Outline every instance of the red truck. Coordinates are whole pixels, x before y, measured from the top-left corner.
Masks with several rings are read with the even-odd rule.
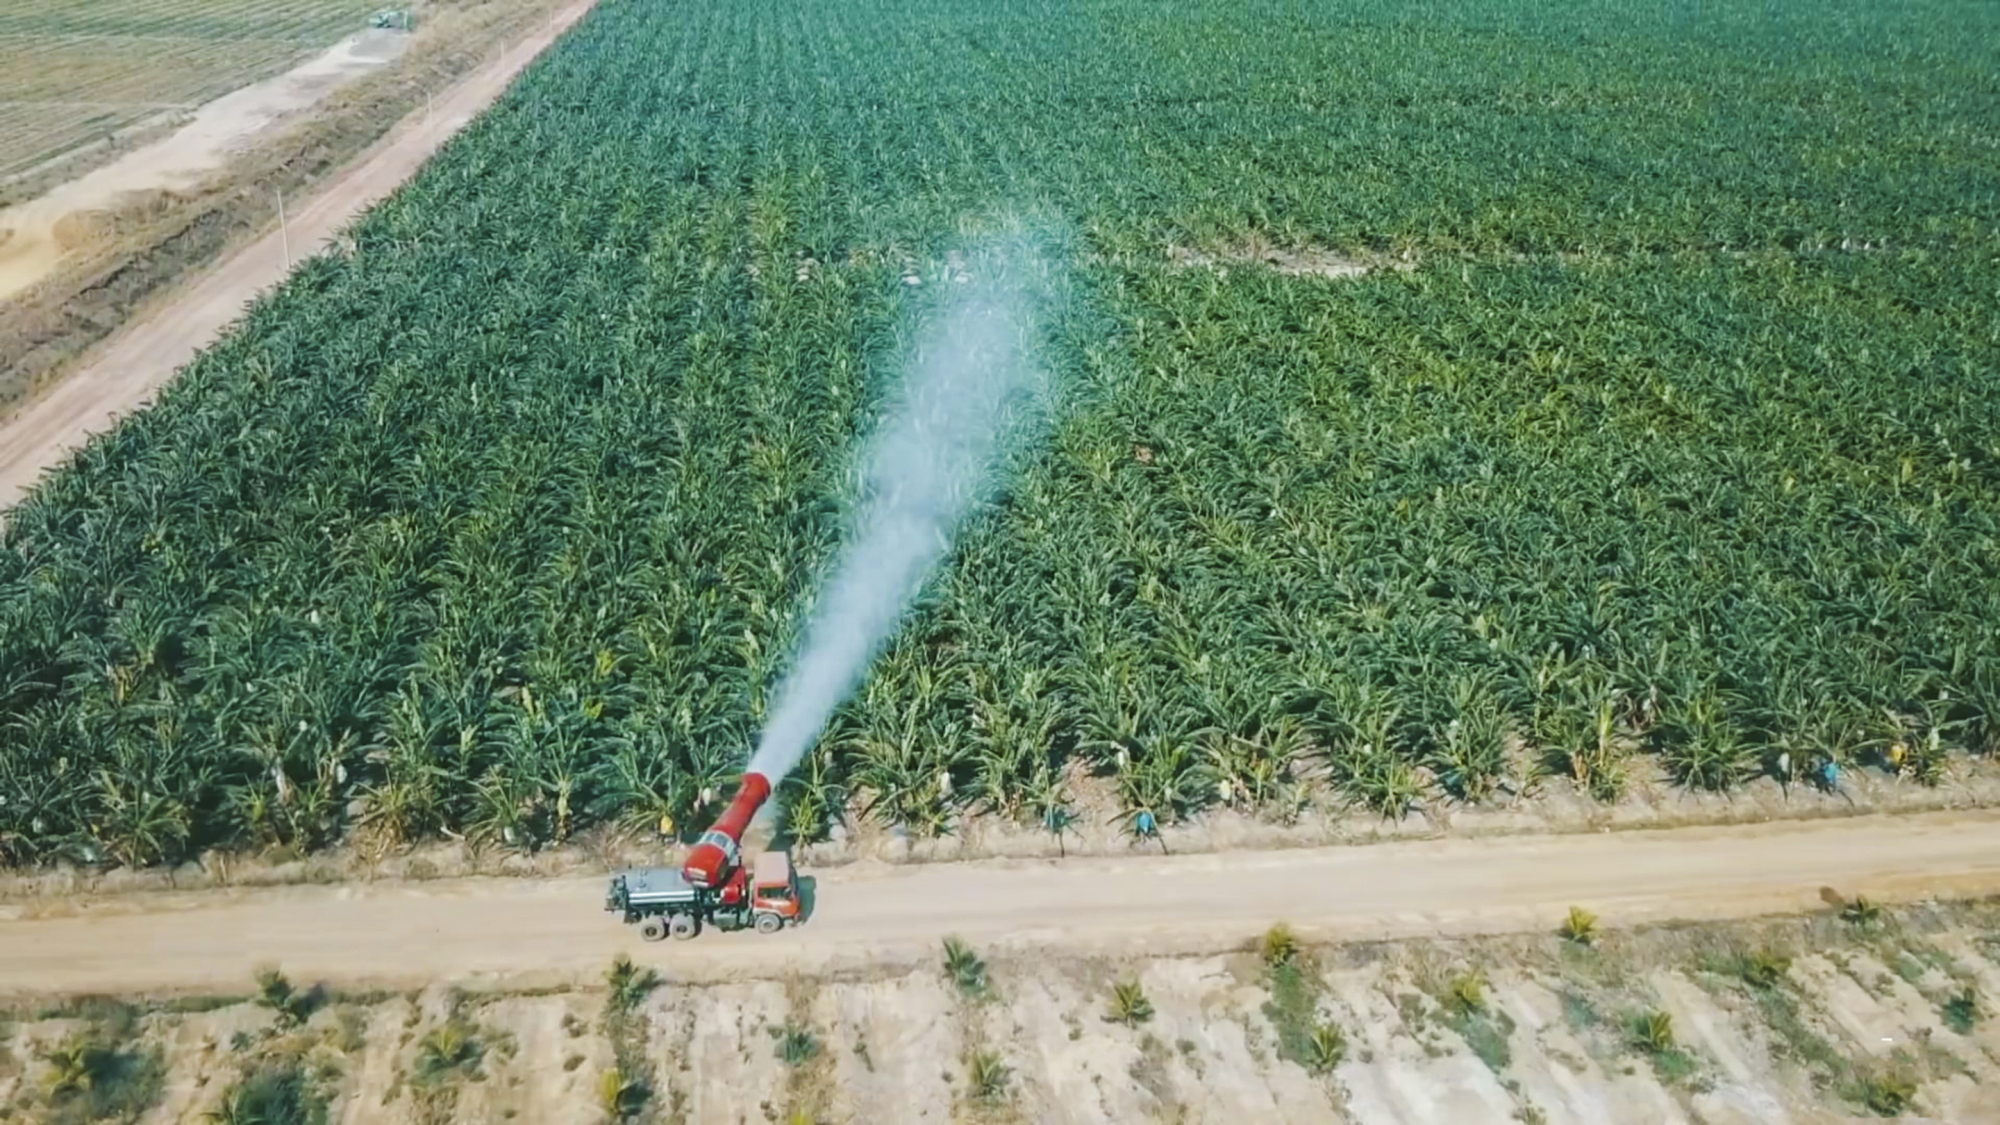
[[[622,914],[625,922],[639,924],[643,939],[654,942],[670,935],[682,939],[695,937],[706,923],[724,931],[749,928],[768,934],[803,920],[799,887],[789,856],[782,852],[759,852],[748,865],[738,861],[741,839],[752,818],[771,793],[771,783],[759,773],[746,774],[738,793],[710,830],[704,833],[682,868],[639,868],[619,872],[612,877],[605,909]]]
[[[735,864],[719,886],[710,889],[693,885],[681,870],[663,867],[628,869],[612,876],[605,909],[621,914],[625,922],[639,924],[642,939],[655,942],[671,935],[678,939],[695,938],[706,924],[724,931],[753,928],[760,933],[772,933],[801,920],[801,903],[797,878],[789,858],[784,852],[766,852],[755,855],[750,864]]]

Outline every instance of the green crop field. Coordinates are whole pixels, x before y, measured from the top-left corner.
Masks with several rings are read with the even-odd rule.
[[[367,26],[367,15],[381,6],[366,0],[66,0],[32,0],[0,10],[0,177],[23,173],[132,124],[191,109],[206,101],[281,70]]]
[[[1525,762],[1612,800],[1640,754],[1691,786],[1725,788],[1787,760],[1861,762],[1900,742],[1921,775],[2000,736],[2000,6],[1955,0],[1138,2],[605,0],[500,102],[356,229],[354,253],[310,261],[145,412],[93,444],[13,512],[0,543],[0,856],[156,863],[211,845],[422,839],[444,830],[518,847],[671,812],[688,822],[741,765],[841,528],[858,443],[972,235],[1025,220],[1069,269],[1039,344],[1063,391],[1050,440],[972,531],[786,794],[802,834],[850,798],[880,818],[935,832],[962,808],[1028,816],[1061,800],[1062,766],[1080,759],[1165,822],[1222,803],[1268,811],[1344,799],[1393,815],[1424,796],[1477,801]],[[1252,247],[1395,267],[1332,280],[1261,266]]]

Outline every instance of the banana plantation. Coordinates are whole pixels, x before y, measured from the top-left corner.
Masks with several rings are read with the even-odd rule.
[[[0,862],[175,863],[204,849],[465,838],[492,848],[540,848],[592,829],[698,823],[741,769],[854,502],[860,441],[963,270],[966,239],[1024,215],[1068,268],[1034,346],[1062,389],[1051,435],[976,522],[784,793],[793,830],[811,838],[850,814],[935,834],[966,814],[1050,818],[1082,769],[1164,824],[1220,806],[1283,818],[1319,802],[1400,816],[1423,800],[1478,802],[1546,775],[1615,801],[1644,755],[1685,786],[1722,790],[1768,772],[1906,756],[1921,777],[2000,741],[2000,8],[1943,1],[1735,0],[1699,5],[1353,0],[739,2],[605,0],[352,236],[352,246],[308,260],[158,398],[45,478],[0,531]],[[1338,257],[1341,277],[1284,269],[1246,246]]]

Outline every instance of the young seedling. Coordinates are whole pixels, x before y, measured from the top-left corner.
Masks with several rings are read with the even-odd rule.
[[[1482,971],[1475,968],[1456,975],[1448,982],[1446,1003],[1449,1008],[1458,1013],[1467,1015],[1479,1013],[1486,1008],[1486,980]]]
[[[1593,945],[1598,935],[1598,917],[1593,913],[1578,906],[1572,906],[1558,932],[1565,940],[1578,945]]]
[[[1943,1017],[1946,1024],[1951,1030],[1960,1035],[1969,1035],[1982,1016],[1978,1004],[1976,991],[1968,985],[1963,991],[1947,1000],[1943,1007]]]
[[[972,1097],[976,1100],[989,1103],[1001,1101],[1006,1097],[1011,1071],[997,1051],[975,1050],[967,1058],[968,1080]]]
[[[1695,1078],[1699,1069],[1695,1058],[1678,1045],[1670,1014],[1662,1011],[1654,1011],[1635,1016],[1631,1026],[1631,1044],[1648,1056],[1656,1076],[1664,1083],[1671,1085],[1687,1082]]]
[[[1904,1074],[1884,1072],[1872,1075],[1862,1079],[1859,1099],[1869,1110],[1883,1117],[1900,1117],[1909,1109],[1917,1092],[1917,1084]]]
[[[988,993],[990,986],[985,962],[963,941],[956,937],[946,937],[943,944],[945,973],[961,992],[969,997],[980,998]]]
[[[1344,1033],[1336,1024],[1322,1023],[1314,1027],[1306,1042],[1305,1061],[1308,1070],[1315,1074],[1325,1074],[1336,1068],[1344,1059],[1347,1047]]]
[[[1741,958],[1738,963],[1738,975],[1750,986],[1761,991],[1768,991],[1781,983],[1787,974],[1791,965],[1791,959],[1768,950],[1757,950]]]
[[[622,1121],[636,1114],[647,1100],[648,1088],[642,1080],[627,1075],[619,1068],[613,1067],[600,1073],[598,1084],[598,1096],[600,1108],[612,1121]]]
[[[788,1020],[784,1026],[772,1029],[772,1034],[777,1040],[777,1055],[783,1062],[795,1067],[803,1065],[818,1055],[820,1048],[819,1042],[809,1029]]]
[[[610,1010],[622,1014],[634,1010],[662,982],[659,974],[652,967],[638,968],[626,954],[618,954],[606,975],[609,994],[607,1001]]]
[[[1154,1009],[1138,981],[1134,979],[1115,983],[1106,1020],[1134,1027],[1151,1019],[1154,1014]]]
[[[1266,967],[1273,968],[1292,963],[1298,955],[1300,944],[1295,933],[1285,923],[1278,923],[1265,932],[1259,943],[1259,954]]]
[[[58,1096],[89,1091],[113,1067],[115,1053],[87,1032],[77,1032],[70,1035],[43,1053],[43,1061],[48,1065],[45,1082],[50,1094]]]
[[[461,1019],[453,1017],[424,1036],[419,1042],[417,1069],[420,1080],[435,1081],[453,1073],[469,1072],[476,1068],[484,1052],[484,1046],[476,1036],[472,1027]]]
[[[298,1060],[288,1060],[278,1065],[262,1067],[245,1077],[227,1092],[220,1105],[204,1117],[214,1125],[280,1125],[284,1123],[325,1121],[328,1097]]]
[[[1670,1014],[1662,1011],[1652,1011],[1641,1015],[1635,1019],[1633,1029],[1634,1044],[1646,1053],[1656,1056],[1674,1050],[1677,1044]]]
[[[275,1011],[280,1027],[296,1026],[305,1022],[317,1005],[317,990],[299,992],[277,967],[267,967],[258,970],[255,975],[258,991],[257,1004]]]

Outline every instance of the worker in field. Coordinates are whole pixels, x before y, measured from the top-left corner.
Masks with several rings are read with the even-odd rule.
[[[1853,798],[1841,787],[1841,769],[1831,756],[1823,756],[1818,759],[1810,775],[1816,787],[1827,793],[1837,793],[1847,799],[1850,805],[1854,804]]]
[[[670,841],[674,838],[676,823],[670,812],[662,815],[659,822],[659,836]]]
[[[1132,831],[1135,838],[1141,841],[1150,839],[1160,842],[1164,854],[1168,851],[1164,839],[1159,833],[1158,826],[1153,813],[1147,809],[1139,809],[1132,819]]]

